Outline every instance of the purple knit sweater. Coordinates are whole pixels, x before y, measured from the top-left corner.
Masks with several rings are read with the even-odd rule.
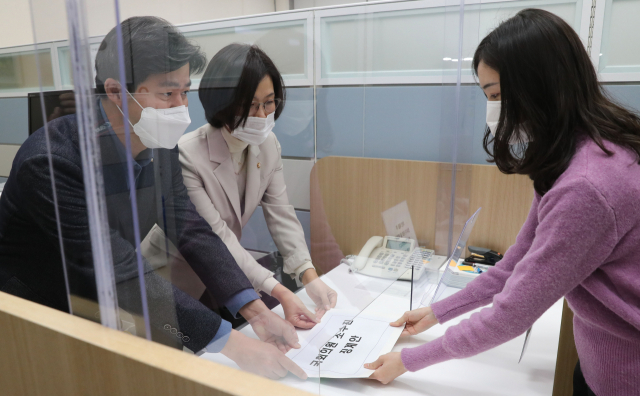
[[[564,295],[574,313],[574,337],[583,373],[587,383],[598,396],[640,395],[640,167],[635,153],[605,141],[605,146],[616,154],[608,157],[591,139],[582,139],[569,167],[543,197],[536,194],[527,219],[514,244],[496,266],[467,285],[462,291],[432,305],[433,312],[441,324],[457,316],[493,302],[493,307],[485,308],[458,324],[447,329],[444,336],[421,346],[402,350],[402,361],[408,370],[415,371],[446,360],[469,357],[497,346],[522,334],[552,305]]]

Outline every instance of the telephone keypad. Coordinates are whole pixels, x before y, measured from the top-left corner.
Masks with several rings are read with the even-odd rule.
[[[423,263],[427,263],[430,259],[433,253],[434,252],[426,249],[418,248],[411,252],[401,252],[397,251],[393,252],[380,252],[374,257],[372,257],[372,263],[374,268],[378,268],[387,272],[402,272],[399,268],[410,269],[413,265],[415,271],[419,271]]]

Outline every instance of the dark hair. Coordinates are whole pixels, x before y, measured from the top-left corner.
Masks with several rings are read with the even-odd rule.
[[[126,84],[128,92],[134,92],[138,85],[152,75],[172,72],[189,63],[190,69],[190,74],[199,73],[203,70],[206,64],[206,58],[199,46],[194,45],[170,23],[158,17],[146,16],[129,18],[121,23],[125,72],[126,76]],[[105,37],[101,43],[95,60],[96,74],[96,93],[105,94],[104,83],[109,77],[120,81],[116,28],[114,27]]]
[[[212,58],[201,80],[198,91],[201,102],[204,108],[207,121],[216,128],[228,127],[232,131],[245,123],[247,119],[256,89],[263,78],[268,75],[273,83],[275,98],[280,98],[282,102],[275,112],[275,120],[279,117],[284,107],[285,97],[285,88],[281,75],[272,61],[259,47],[253,45],[234,43],[223,48]]]
[[[473,65],[476,76],[481,61],[500,74],[501,110],[495,138],[486,129],[483,144],[485,150],[503,173],[527,174],[534,182],[534,189],[543,196],[567,168],[576,150],[578,141],[583,136],[590,138],[608,155],[614,154],[603,146],[603,140],[631,149],[640,156],[640,118],[634,113],[615,103],[605,92],[598,81],[595,69],[578,35],[563,19],[549,12],[537,9],[525,9],[502,23],[481,41],[474,55]],[[518,145],[510,145],[511,139],[518,139],[518,128],[526,133],[529,143]]]

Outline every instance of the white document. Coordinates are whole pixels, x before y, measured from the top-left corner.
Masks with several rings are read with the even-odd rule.
[[[382,212],[382,216],[387,235],[392,236],[413,239],[417,241],[415,230],[411,218],[408,207],[407,202],[403,201],[397,205]]]
[[[388,319],[362,315],[333,309],[327,312],[323,317],[320,323],[310,330],[299,330],[298,334],[300,339],[301,349],[291,349],[286,355],[306,372],[310,378],[365,378],[370,376],[373,371],[363,368],[364,364],[373,362],[380,356],[391,351],[404,327],[390,327]]]

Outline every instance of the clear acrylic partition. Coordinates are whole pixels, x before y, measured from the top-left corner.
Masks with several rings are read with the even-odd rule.
[[[313,156],[304,139],[313,140],[312,111],[295,118],[301,111],[287,117],[291,137],[279,144],[272,134],[260,150],[255,144],[247,148],[242,157],[243,165],[236,169],[223,129],[237,127],[236,116],[274,113],[278,117],[283,109],[310,106],[309,89],[288,96],[276,87],[281,81],[272,81],[275,97],[261,97],[258,112],[253,114],[251,104],[261,79],[248,83],[254,92],[244,91],[247,79],[256,78],[244,68],[260,63],[257,73],[264,73],[267,62],[250,45],[289,35],[285,42],[303,50],[291,53],[292,61],[281,53],[274,56],[285,78],[304,79],[307,72],[305,18],[289,22],[260,24],[254,29],[235,21],[236,27],[202,26],[194,34],[190,26],[176,27],[158,16],[125,18],[134,3],[126,0],[110,4],[109,9],[86,9],[87,22],[99,18],[91,13],[110,13],[114,18],[113,26],[106,26],[101,39],[80,37],[83,56],[79,61],[74,40],[69,41],[71,73],[78,103],[79,73],[83,71],[96,95],[88,95],[93,108],[84,111],[96,119],[96,147],[101,159],[93,181],[100,191],[94,192],[106,213],[93,212],[88,219],[98,224],[108,224],[91,237],[95,246],[102,236],[113,252],[105,255],[113,270],[97,277],[98,286],[111,276],[115,279],[114,302],[119,306],[114,315],[121,329],[228,365],[276,379],[288,372],[305,374],[283,354],[297,344],[298,337],[292,324],[278,316],[278,298],[294,300],[287,318],[301,326],[311,326],[310,320],[295,320],[302,314],[314,318],[313,306],[304,307],[290,290],[299,288],[288,272],[292,255],[304,256],[304,252],[296,253],[283,237],[269,243],[263,238],[279,226],[255,218],[281,215],[289,221],[298,221],[283,189],[282,157],[301,146],[308,163]],[[300,223],[293,223],[298,245],[307,246]],[[238,173],[244,175],[244,192],[238,188]],[[247,226],[248,243],[242,225],[251,221],[259,223]],[[210,189],[212,180],[219,180],[215,191]],[[259,249],[272,243],[277,249]],[[91,158],[89,146],[81,149]],[[175,3],[176,13],[183,6]],[[103,302],[98,298],[104,316]]]
[[[401,2],[324,10],[315,12],[317,108],[317,162],[311,174],[311,251],[314,264],[325,273],[324,277],[338,293],[338,306],[321,332],[313,337],[300,353],[302,362],[317,353],[309,364],[316,367],[321,378],[367,377],[374,371],[365,369],[363,365],[392,350],[403,328],[388,326],[406,311],[420,307],[425,293],[434,293],[448,252],[450,196],[458,196],[451,189],[451,169],[455,169],[455,150],[459,116],[455,106],[459,100],[460,73],[443,59],[458,53],[460,4],[443,2]],[[323,391],[342,384],[327,379]]]
[[[388,346],[379,344],[374,348],[366,343],[387,339],[381,335],[392,328],[378,327],[372,322],[381,317],[388,321],[398,319],[404,311],[430,305],[462,289],[483,270],[458,267],[458,261],[471,255],[467,249],[475,222],[482,217],[482,211],[472,201],[472,164],[488,164],[482,142],[486,129],[485,118],[486,100],[472,72],[472,58],[479,41],[501,22],[525,8],[539,7],[560,15],[580,32],[584,5],[579,1],[488,1],[398,2],[394,4],[359,6],[315,12],[317,108],[316,148],[318,161],[311,174],[311,250],[314,264],[325,273],[340,296],[338,305],[347,311],[330,324],[338,331],[324,330],[325,343],[317,343],[318,358],[313,360],[323,378],[339,377],[345,370],[340,364],[340,354],[356,355],[361,342],[376,356]],[[404,243],[385,236],[412,237],[416,246],[427,250],[414,254],[414,261],[405,258]],[[360,325],[381,331],[369,331],[364,341],[360,341]],[[413,275],[404,269],[416,262]],[[341,384],[327,382],[327,388]],[[361,369],[357,376],[368,372]]]
[[[482,208],[479,208],[465,223],[455,245],[452,252],[445,261],[442,276],[439,277],[435,291],[431,286],[427,292],[422,294],[422,305],[428,306],[434,303],[452,295],[463,288],[469,280],[471,274],[469,270],[460,270],[460,259],[464,260],[464,256],[467,246],[467,242]]]
[[[55,287],[36,291],[43,294],[49,305],[114,328],[120,328],[114,287],[113,266],[105,258],[104,249],[109,247],[97,243],[94,238],[100,235],[99,225],[92,219],[92,214],[101,211],[104,193],[96,194],[99,188],[95,180],[100,165],[95,158],[92,115],[88,111],[92,93],[86,89],[87,76],[78,75],[84,84],[76,92],[55,90],[56,78],[47,76],[57,70],[50,43],[40,44],[41,37],[50,37],[52,33],[66,38],[69,30],[66,23],[65,1],[59,0],[48,2],[34,0],[30,2],[34,42],[46,48],[46,56],[42,56],[44,49],[37,48],[35,69],[39,80],[38,88],[32,88],[29,100],[29,121],[32,134],[21,149],[23,162],[15,165],[17,174],[10,176],[7,190],[11,191],[14,183],[16,192],[24,189],[23,183],[36,176],[41,180],[29,182],[39,186],[38,193],[26,193],[30,198],[29,207],[38,207],[38,213],[32,216],[34,232],[43,234],[42,262],[46,269],[44,273],[57,280]],[[106,289],[96,285],[97,274],[100,270],[110,274],[110,283]],[[75,31],[74,38],[80,49],[83,31]],[[63,18],[55,25],[51,24],[51,16],[54,12]],[[39,169],[31,169],[36,158],[40,160]],[[78,59],[83,61],[83,53],[76,53]]]
[[[43,128],[28,140],[46,154],[39,170],[42,203],[35,227],[47,231],[51,277],[59,280],[52,306],[123,331],[199,355],[203,358],[276,379],[292,386],[322,395],[346,384],[335,377],[365,377],[372,373],[361,366],[394,349],[400,330],[387,325],[408,310],[425,306],[465,285],[442,284],[452,255],[467,256],[458,240],[473,241],[467,221],[479,208],[472,206],[470,164],[484,164],[485,99],[472,74],[471,59],[478,43],[492,28],[521,9],[536,6],[559,14],[580,32],[584,0],[508,1],[406,1],[333,7],[174,25],[153,16],[130,20],[136,9],[134,0],[87,2],[80,0],[30,0],[35,39],[52,36],[51,12],[60,13],[57,41],[0,52],[1,80],[1,92],[42,92],[32,101]],[[236,116],[262,117],[274,113],[275,126],[265,145],[242,147]],[[254,44],[270,58],[282,77],[283,92],[272,82],[274,97],[266,97],[245,69],[266,67]],[[186,0],[175,2],[159,16],[170,18],[194,7]],[[258,352],[274,357],[282,367],[256,358]],[[310,261],[320,278],[299,271]],[[295,374],[309,377],[304,383]]]
[[[55,277],[63,280],[64,299],[54,305],[71,313],[129,333],[181,349],[192,347],[196,352],[208,343],[196,333],[183,308],[199,309],[198,303],[171,284],[168,274],[170,245],[178,243],[176,223],[185,228],[177,219],[180,208],[169,189],[181,180],[175,172],[178,168],[154,168],[153,161],[161,158],[160,165],[168,164],[169,152],[155,153],[140,144],[129,125],[126,114],[139,117],[140,111],[128,112],[134,102],[126,95],[138,82],[130,76],[145,67],[137,64],[137,58],[125,59],[123,53],[131,53],[126,29],[116,29],[118,17],[117,4],[105,2],[98,7],[86,7],[82,1],[50,1],[32,0],[31,5],[35,39],[41,36],[50,37],[52,28],[67,39],[66,48],[49,44],[49,53],[62,67],[52,67],[59,72],[56,84],[61,89],[43,93],[39,99],[30,103],[32,112],[41,114],[42,128],[30,138],[26,147],[46,147],[47,160],[40,174],[44,202],[35,221],[55,239],[47,242],[58,250],[49,257],[48,271],[57,271]],[[99,21],[108,35],[98,52],[95,39],[90,39],[89,21]],[[161,51],[171,39],[169,32],[151,40],[152,51]],[[64,16],[56,27],[51,24],[51,12]],[[40,71],[51,68],[51,57],[39,64]],[[102,70],[101,82],[106,84],[96,89],[96,70]],[[141,102],[151,102],[144,89],[137,98]],[[41,91],[47,91],[46,79],[42,78]],[[164,249],[152,243],[164,241]],[[169,67],[167,62],[161,62],[161,67]]]

